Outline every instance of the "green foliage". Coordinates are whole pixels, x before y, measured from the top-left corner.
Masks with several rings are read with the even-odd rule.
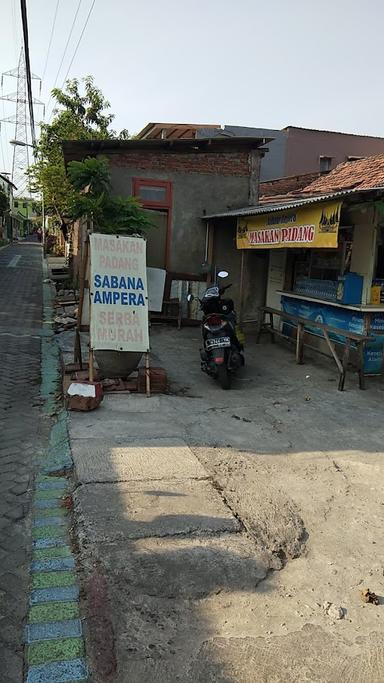
[[[135,197],[115,197],[110,195],[110,176],[107,161],[102,158],[88,158],[81,162],[73,161],[68,164],[68,176],[74,191],[71,212],[74,219],[86,216],[91,217],[96,228],[102,232],[113,234],[142,234],[152,225],[147,215]]]
[[[58,106],[54,110],[54,115],[51,123],[42,123],[40,136],[37,146],[37,161],[29,168],[29,176],[32,190],[44,193],[45,210],[48,215],[55,215],[62,219],[71,217],[71,209],[75,196],[74,188],[66,174],[62,146],[62,140],[83,140],[117,138],[117,133],[109,128],[114,116],[106,112],[110,105],[101,92],[94,84],[94,80],[90,75],[81,80],[77,79],[68,80],[64,91],[56,88],[51,92]],[[123,139],[125,139],[126,131],[122,131]]]
[[[148,215],[142,208],[138,201],[135,197],[112,197],[106,199],[102,218],[99,227],[102,232],[116,234],[137,234],[142,235],[150,228],[152,224],[148,217]]]
[[[105,160],[100,158],[98,159],[92,157],[88,157],[83,162],[73,161],[68,164],[68,177],[73,188],[79,192],[86,190],[98,195],[110,191],[110,176],[107,164]]]

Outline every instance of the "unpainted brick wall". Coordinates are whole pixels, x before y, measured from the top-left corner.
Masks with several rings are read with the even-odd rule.
[[[248,151],[239,151],[231,153],[209,153],[204,152],[193,154],[174,153],[164,152],[157,153],[153,150],[146,152],[142,150],[139,153],[134,151],[109,156],[111,165],[122,167],[128,166],[144,170],[162,170],[170,172],[178,172],[212,174],[227,176],[245,177],[249,175],[250,171]]]

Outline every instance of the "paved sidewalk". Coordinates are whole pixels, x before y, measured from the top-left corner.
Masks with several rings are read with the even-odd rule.
[[[29,580],[28,570],[31,540],[31,489],[38,456],[42,449],[44,437],[40,415],[39,387],[40,381],[40,337],[42,314],[42,267],[41,246],[35,243],[20,243],[0,250],[0,588],[0,683],[21,683],[23,676],[23,623],[27,610],[27,595]]]
[[[378,411],[384,391],[382,380],[369,380],[367,392],[360,392],[354,377],[349,377],[345,394],[337,391],[333,364],[307,360],[306,366],[296,366],[292,352],[277,345],[247,346],[247,364],[227,393],[199,371],[199,330],[152,329],[153,364],[167,368],[173,394],[165,396],[109,395],[94,413],[71,414],[71,442],[76,468],[75,519],[83,584],[84,607],[88,616],[88,640],[93,683],[270,683],[361,681],[382,683],[383,606],[365,605],[360,598],[364,585],[384,596],[382,536],[383,508],[382,486],[384,432]],[[344,618],[335,620],[322,606],[329,603],[342,608]]]
[[[178,426],[161,411],[160,399],[137,396],[106,396],[103,408],[91,414],[72,414],[72,451],[78,484],[74,497],[77,528],[87,605],[88,641],[93,681],[103,683],[110,681],[144,683],[155,682],[194,681],[201,647],[217,629],[210,622],[204,608],[210,603],[217,610],[221,591],[252,590],[266,576],[268,569],[267,557],[259,551],[212,481],[207,472],[185,442],[177,434]],[[211,662],[217,679],[224,673],[220,662]],[[162,419],[162,430],[158,429],[157,417]]]

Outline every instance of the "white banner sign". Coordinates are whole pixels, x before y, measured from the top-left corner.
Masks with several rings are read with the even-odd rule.
[[[141,238],[122,236],[112,236],[94,233],[90,237],[90,255],[91,261],[90,282],[91,321],[90,330],[91,348],[98,350],[112,350],[137,352],[149,350],[147,277],[146,272],[146,241]]]

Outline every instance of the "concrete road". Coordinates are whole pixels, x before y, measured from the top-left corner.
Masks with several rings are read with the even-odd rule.
[[[43,440],[39,415],[40,337],[42,314],[42,264],[41,245],[22,242],[0,250],[0,673],[0,680],[4,683],[20,683],[23,679],[23,658],[22,629],[27,610],[28,566],[31,542],[30,537],[30,511],[31,489],[36,459]]]
[[[149,398],[132,395],[109,395],[99,410],[89,414],[71,414],[72,447],[79,485],[75,496],[77,528],[88,615],[88,640],[95,682],[137,683],[187,681],[234,683],[353,682],[379,683],[383,677],[383,597],[379,606],[362,603],[361,590],[366,587],[384,596],[383,524],[384,520],[383,473],[382,380],[368,380],[366,393],[358,390],[356,377],[349,376],[345,393],[336,391],[337,379],[333,364],[317,359],[296,367],[292,352],[278,345],[247,345],[247,365],[228,393],[200,372],[199,366],[199,330],[152,329],[153,364],[166,368],[171,381],[171,394]]]

